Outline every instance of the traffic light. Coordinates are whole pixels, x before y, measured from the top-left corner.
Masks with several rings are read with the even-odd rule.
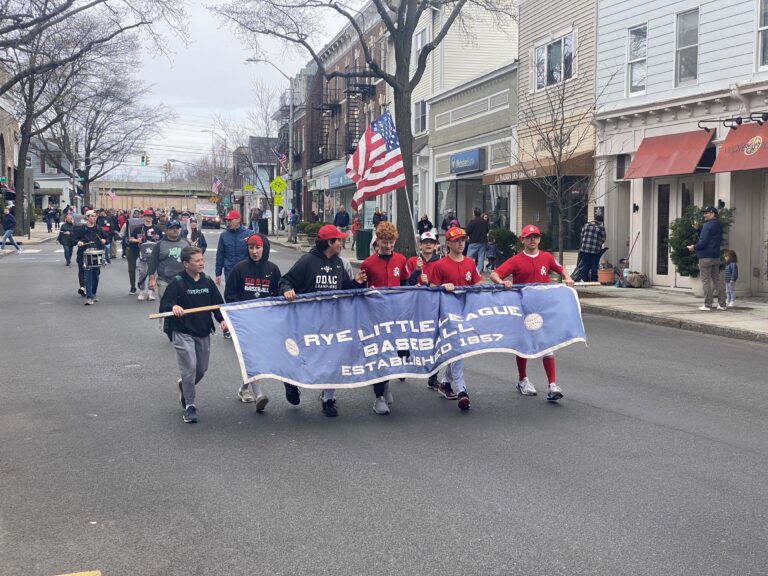
[[[172,171],[172,165],[170,162],[166,162],[163,166],[163,171],[166,173],[171,173]]]
[[[145,152],[144,158],[145,164],[143,165],[148,166],[150,165],[150,159],[149,155]]]
[[[140,164],[142,167],[146,166],[146,153],[144,153],[141,155]]]

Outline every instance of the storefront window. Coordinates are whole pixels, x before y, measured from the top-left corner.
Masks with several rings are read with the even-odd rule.
[[[484,191],[483,204],[482,210],[489,215],[490,229],[509,229],[510,219],[510,200],[509,196],[510,192],[510,187],[506,185],[493,185],[485,187]]]
[[[578,250],[581,243],[580,239],[581,229],[587,220],[588,184],[572,178],[564,204],[562,217],[563,221],[562,226],[563,250]],[[558,216],[556,204],[548,198],[547,205],[549,220],[549,229],[551,233],[551,241],[549,246],[541,246],[546,250],[559,251]]]
[[[439,228],[442,221],[448,210],[452,210],[456,211],[457,207],[457,194],[456,181],[442,182],[436,184],[437,193],[436,194],[436,205],[435,226]]]

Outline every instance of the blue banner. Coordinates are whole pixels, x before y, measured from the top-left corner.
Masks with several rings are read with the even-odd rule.
[[[509,290],[487,285],[456,289],[452,294],[440,288],[412,287],[339,291],[301,295],[292,303],[280,298],[263,299],[247,303],[222,306],[222,311],[232,332],[244,382],[273,378],[307,388],[354,388],[393,378],[426,378],[447,364],[458,359],[490,352],[514,353],[527,358],[538,357],[573,343],[586,341],[578,297],[576,291],[561,284],[519,286]]]

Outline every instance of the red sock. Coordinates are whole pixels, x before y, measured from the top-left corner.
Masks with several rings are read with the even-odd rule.
[[[527,375],[527,359],[522,357],[516,356],[517,367],[519,375],[519,380],[523,380]]]
[[[548,378],[549,383],[556,383],[556,382],[555,356],[546,356],[542,358],[544,369]]]

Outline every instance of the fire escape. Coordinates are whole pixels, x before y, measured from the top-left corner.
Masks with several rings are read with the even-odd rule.
[[[332,137],[333,129],[333,119],[340,111],[339,90],[325,86],[321,104],[316,108],[319,112],[319,121],[317,143],[317,147],[315,154],[314,162],[318,164],[337,159],[338,153],[336,142]]]
[[[346,115],[345,146],[345,154],[353,154],[357,147],[359,138],[362,134],[365,126],[364,117],[364,108],[365,102],[375,94],[375,87],[372,83],[372,79],[368,77],[351,77],[345,79]],[[349,70],[352,74],[365,72],[366,68],[356,68]]]

